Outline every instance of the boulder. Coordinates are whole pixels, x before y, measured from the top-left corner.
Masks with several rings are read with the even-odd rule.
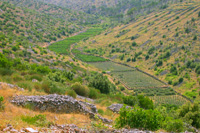
[[[114,112],[119,113],[120,110],[123,106],[123,104],[113,104],[107,108]],[[130,106],[126,106],[126,108],[132,108]]]
[[[31,133],[40,133],[38,131],[31,128],[25,128],[25,131]]]
[[[36,79],[32,79],[32,82],[38,82],[38,80]]]

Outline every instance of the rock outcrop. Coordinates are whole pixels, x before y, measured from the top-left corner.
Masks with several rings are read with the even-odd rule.
[[[44,133],[92,133],[90,132],[95,133],[154,133],[150,131],[143,131],[136,129],[118,129],[120,130],[112,129],[107,129],[99,130],[91,128],[90,129],[86,129],[80,128],[73,124],[59,125],[56,124],[51,126],[48,128],[40,128],[40,131],[30,128],[22,128],[21,130],[17,130],[12,127],[12,125],[8,124],[7,127],[2,130],[3,132],[16,133],[41,133],[39,132]],[[189,133],[188,131],[187,133]]]
[[[33,110],[48,111],[54,112],[57,113],[80,113],[89,115],[91,118],[95,118],[96,114],[98,117],[98,118],[102,120],[103,122],[108,123],[112,122],[113,121],[104,118],[97,114],[97,110],[95,105],[81,101],[79,101],[69,96],[53,94],[52,95],[36,96],[17,96],[13,98],[10,102],[13,104],[24,107],[28,106],[32,108]]]
[[[123,106],[123,104],[113,104],[111,105],[107,108],[114,112],[119,113],[120,110]],[[132,108],[130,106],[126,106],[126,108]]]
[[[1,82],[0,83],[0,89],[2,89],[4,87],[8,88],[7,87],[14,89],[16,88],[17,89],[20,91],[24,91],[24,88],[20,88],[19,86],[7,83]]]

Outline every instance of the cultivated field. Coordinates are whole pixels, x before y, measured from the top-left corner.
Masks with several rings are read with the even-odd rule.
[[[181,96],[177,95],[173,95],[169,96],[158,96],[150,97],[154,102],[156,105],[163,104],[169,104],[176,105],[180,106],[188,102],[189,102],[189,101]]]
[[[82,40],[87,39],[92,36],[94,36],[100,33],[103,30],[100,28],[91,28],[93,29],[89,29],[85,32],[79,34],[75,36],[70,37],[61,41],[56,42],[50,45],[48,48],[53,51],[61,54],[69,54],[70,50],[70,45],[76,43],[77,43]]]
[[[142,94],[146,96],[165,96],[170,95],[174,95],[177,93],[171,88],[151,88],[147,89],[134,89],[134,91],[135,95],[139,95]]]
[[[124,83],[130,88],[139,88],[137,87],[141,88],[160,87],[164,85],[164,84],[157,80],[156,80],[153,78],[143,73],[136,70],[132,70],[134,71],[114,72],[112,72],[113,76],[115,77]]]
[[[89,63],[92,65],[102,70],[107,71],[120,71],[131,70],[135,70],[132,68],[124,65],[116,64],[118,63],[108,62],[98,62],[96,63]]]
[[[153,78],[148,75],[141,72],[133,68],[123,65],[112,62],[99,62],[97,63],[89,63],[92,65],[102,70],[107,71],[111,71],[111,74],[116,78],[125,84],[130,88],[144,88],[161,87],[165,85],[161,82]]]
[[[84,62],[102,62],[107,61],[107,59],[100,57],[92,55],[86,54],[81,53],[81,51],[74,49],[71,51],[75,56],[75,57],[79,59]]]

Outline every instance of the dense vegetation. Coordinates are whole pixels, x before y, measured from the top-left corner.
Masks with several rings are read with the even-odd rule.
[[[145,110],[136,106],[132,109],[123,107],[120,112],[120,116],[117,118],[116,123],[118,127],[122,127],[127,126],[131,128],[137,128],[142,129],[151,130],[155,131],[161,128],[164,129],[169,132],[173,131],[180,132],[184,131],[185,130],[193,131],[195,130],[187,125],[191,125],[190,124],[198,129],[200,126],[199,120],[200,116],[199,108],[200,110],[199,104],[195,103],[197,104],[191,105],[192,104],[187,104],[183,106],[178,110],[176,110],[173,108],[169,110],[168,110],[164,107],[162,107],[154,109]]]

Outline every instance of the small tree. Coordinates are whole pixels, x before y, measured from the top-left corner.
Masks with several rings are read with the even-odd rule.
[[[195,35],[193,39],[193,40],[197,40],[197,35]]]
[[[133,41],[132,46],[136,46],[137,44],[138,43],[134,42]]]

